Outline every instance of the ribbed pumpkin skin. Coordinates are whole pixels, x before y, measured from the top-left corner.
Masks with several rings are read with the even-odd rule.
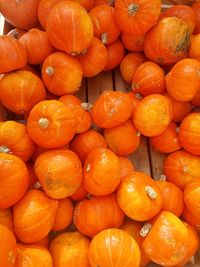
[[[199,209],[200,203],[200,181],[198,180],[199,181],[194,181],[186,185],[186,186],[184,189],[184,201],[186,208],[195,218],[199,218],[200,216],[200,207]]]
[[[146,34],[138,35],[132,35],[125,33],[122,32],[121,35],[121,39],[126,49],[133,52],[143,52],[144,48],[144,42]]]
[[[7,227],[14,233],[13,219],[13,215],[12,208],[9,208],[5,209],[0,209],[0,223],[1,225],[5,225]]]
[[[188,211],[188,210],[185,206],[182,214],[182,217],[184,220],[185,221],[195,228],[195,229],[199,234],[200,232],[200,221],[199,217],[196,217],[192,215],[190,211]]]
[[[195,30],[194,29],[194,34],[199,34],[200,32],[200,3],[198,2],[194,2],[191,6],[191,7],[195,13],[196,15],[197,20]]]
[[[133,172],[135,169],[135,167],[133,163],[129,158],[125,157],[118,156],[118,158],[120,165],[121,175],[121,179],[122,179]]]

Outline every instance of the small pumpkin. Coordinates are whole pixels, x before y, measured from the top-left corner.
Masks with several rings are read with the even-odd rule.
[[[103,135],[107,143],[109,148],[116,154],[120,156],[126,156],[133,153],[139,147],[140,143],[140,133],[138,132],[133,124],[132,120],[129,120],[119,125],[112,128],[110,128],[104,129]]]
[[[164,173],[166,176],[168,181],[172,182],[173,183],[182,189],[189,183],[196,179],[200,179],[200,158],[182,150],[173,153],[167,156],[164,162]]]
[[[75,2],[69,1],[62,1],[62,2],[54,6],[48,15],[46,29],[48,37],[52,45],[59,50],[60,50],[72,55],[78,55],[89,46],[92,40],[93,34],[93,26],[92,21],[90,17],[87,13],[85,9],[79,4]]]
[[[91,111],[92,118],[95,124],[96,123],[99,127],[104,128],[111,128],[116,126],[126,121],[130,118],[132,111],[132,102],[130,98],[124,93],[117,91],[104,91],[94,104]]]
[[[44,191],[49,197],[57,199],[62,199],[67,197],[71,195],[76,192],[76,191],[80,186],[82,182],[82,166],[80,161],[77,155],[73,152],[69,150],[65,149],[59,149],[55,150],[50,150],[40,155],[36,160],[34,167],[35,173],[38,179],[42,186]]]
[[[132,172],[131,174],[123,178],[119,187],[117,191],[117,197],[119,205],[126,215],[132,219],[139,221],[145,221],[150,219],[154,217],[161,210],[162,204],[162,198],[161,193],[155,182],[152,178],[145,174],[141,172]]]
[[[191,104],[199,107],[200,105],[200,88],[190,102]]]
[[[121,175],[121,179],[122,179],[133,172],[135,169],[134,165],[132,161],[126,157],[124,157],[118,156],[118,158],[120,165]]]
[[[84,186],[86,190],[88,192],[97,196],[102,196],[107,195],[115,191],[118,186],[120,182],[120,166],[119,161],[117,157],[110,149],[104,148],[95,148],[88,154],[85,160],[83,172],[84,174]]]
[[[1,61],[0,68],[0,74],[2,74],[19,69],[20,69],[26,66],[27,62],[27,57],[25,49],[19,41],[19,40],[13,38],[9,36],[3,35],[1,35],[0,38],[0,63]]]
[[[11,72],[3,76],[0,80],[0,98],[3,105],[9,110],[17,114],[27,115],[34,106],[39,102],[45,99],[46,95],[46,91],[44,86],[40,78],[36,75],[29,71],[20,70],[20,71]]]
[[[183,194],[184,198],[184,202],[187,209],[195,218],[199,218],[200,216],[200,207],[199,209],[200,203],[200,180],[198,180],[190,183],[185,186]]]
[[[6,34],[9,36],[16,39],[20,39],[21,36],[26,33],[26,31],[18,28],[15,28],[11,30]]]
[[[69,142],[73,137],[75,133],[76,129],[76,122],[74,116],[69,108],[65,106],[62,102],[55,100],[45,100],[47,101],[42,101],[36,105],[34,107],[31,111],[27,121],[27,127],[28,133],[33,141],[40,146],[46,148],[57,148],[63,146]]]
[[[194,34],[199,34],[200,32],[200,3],[197,1],[195,1],[191,6],[191,7],[193,10],[195,14],[197,19],[196,26],[194,32]]]
[[[78,91],[81,84],[82,79],[82,75],[83,75],[81,66],[77,59],[73,57],[62,52],[56,52],[47,57],[44,61],[42,67],[42,79],[45,85],[50,92],[56,95],[60,96]]]
[[[130,267],[134,266],[135,267],[139,267],[141,258],[140,250],[135,240],[126,232],[120,229],[113,228],[111,229],[107,229],[99,233],[92,239],[91,244],[89,250],[89,261],[91,266],[113,266],[124,267],[122,266]]]
[[[123,33],[122,31],[121,35],[121,39],[126,49],[133,52],[143,52],[144,50],[144,43],[146,34],[136,35],[132,35],[127,33]]]
[[[185,221],[195,228],[195,229],[199,234],[200,232],[200,220],[198,216],[196,219],[196,217],[192,215],[190,211],[187,211],[189,210],[185,207],[184,207],[182,215],[181,215],[184,220]]]
[[[54,49],[51,45],[47,37],[47,33],[36,28],[34,28],[25,33],[21,36],[19,40],[20,42],[24,47],[26,51],[27,55],[27,60],[28,64],[36,65],[37,64],[41,64],[46,57],[53,53]]]
[[[11,208],[6,208],[8,209],[0,209],[0,225],[5,225],[7,227],[14,233],[13,219],[13,215],[12,210]]]
[[[80,201],[86,199],[88,193],[87,192],[85,189],[83,183],[76,191],[75,193],[70,196],[71,199],[75,201]]]
[[[156,136],[150,138],[150,142],[154,150],[158,151],[161,153],[171,153],[181,149],[181,145],[178,139],[177,126],[175,123],[171,122],[168,126],[166,130],[162,133],[160,135]]]
[[[182,59],[186,58],[189,47],[190,37],[190,30],[187,24],[183,21],[175,17],[167,17],[169,18],[164,18],[159,21],[147,34],[145,39],[144,48],[145,54],[150,60],[155,62],[161,65],[170,65],[176,63]]]
[[[154,94],[160,94],[164,92],[165,90],[165,77],[163,69],[156,64],[156,63],[149,61],[143,63],[138,67],[133,75],[132,80],[132,88],[133,92],[142,94],[144,96]]]
[[[0,167],[1,171],[0,182],[0,209],[5,209],[11,207],[21,199],[25,193],[28,187],[29,179],[29,174],[26,166],[24,162],[19,158],[11,154],[0,153]]]
[[[168,93],[176,100],[184,102],[190,101],[195,95],[200,87],[200,62],[194,59],[184,59],[175,64],[171,71],[167,74],[166,79],[166,88]]]
[[[49,249],[51,253],[53,260],[53,266],[56,267],[63,267],[67,266],[74,267],[89,267],[88,253],[89,249],[90,243],[89,239],[88,239],[80,233],[78,232],[67,232],[61,234],[54,238],[50,245]]]
[[[24,196],[14,207],[13,211],[14,219],[14,227],[16,235],[21,242],[26,243],[33,243],[38,241],[47,236],[51,229],[53,225],[58,204],[58,201],[48,198],[43,192],[36,190],[29,190]]]
[[[147,0],[143,1],[139,0],[138,1],[126,0],[116,0],[115,3],[115,18],[118,25],[121,31],[126,33],[129,34],[138,35],[143,34],[150,30],[156,23],[159,17],[161,10],[161,4],[160,0],[156,0],[152,3],[151,1]]]
[[[180,143],[185,150],[195,155],[200,155],[200,113],[191,113],[185,117],[182,121],[179,130],[179,139]]]
[[[134,113],[134,119],[133,117],[134,124],[137,130],[144,135],[150,137],[156,136],[162,134],[167,128],[171,120],[172,116],[172,107],[170,103],[167,99],[167,98],[159,94],[153,94],[143,98],[137,106]]]
[[[131,85],[134,74],[139,66],[145,61],[145,57],[142,54],[138,53],[129,53],[123,58],[120,64],[120,71],[123,79],[129,84]]]

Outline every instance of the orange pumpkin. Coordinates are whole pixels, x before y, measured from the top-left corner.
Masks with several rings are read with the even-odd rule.
[[[7,35],[13,38],[18,39],[24,34],[26,33],[26,31],[18,28],[15,28],[13,29],[7,33]]]
[[[199,89],[193,98],[190,102],[191,104],[199,107],[200,105],[200,89]]]
[[[188,26],[190,30],[190,33],[193,33],[194,30],[196,25],[197,20],[196,15],[192,8],[186,5],[182,4],[180,5],[175,5],[163,11],[160,16],[160,19],[166,17],[176,17],[184,21]]]
[[[69,1],[63,1],[53,7],[48,16],[47,20],[46,29],[49,39],[53,46],[59,50],[63,51],[72,55],[77,55],[79,54],[90,45],[93,35],[93,26],[92,21],[86,11],[82,6],[75,2]]]
[[[107,195],[115,191],[118,186],[120,182],[120,166],[119,161],[117,157],[110,149],[104,148],[95,148],[88,154],[85,160],[84,167],[84,186],[86,190],[88,192],[97,196],[102,196]]]
[[[120,156],[126,156],[133,153],[139,147],[140,141],[140,133],[138,133],[133,124],[132,120],[129,120],[119,125],[112,128],[108,128],[103,131],[104,137],[107,143],[109,148],[116,154]]]
[[[75,133],[76,129],[76,124],[74,116],[69,108],[65,106],[62,102],[55,100],[47,100],[39,103],[32,109],[28,118],[27,125],[27,129],[30,136],[35,143],[42,147],[49,148],[55,148],[63,146],[69,142],[73,137]]]
[[[194,181],[190,183],[185,186],[183,196],[184,194],[184,202],[187,209],[195,218],[199,218],[200,216],[200,180],[196,181]]]
[[[161,10],[161,4],[160,0],[156,0],[152,3],[151,1],[147,0],[139,0],[135,1],[129,0],[116,0],[115,3],[115,18],[118,25],[121,31],[126,33],[129,34],[138,35],[143,34],[150,30],[156,23],[159,17]]]
[[[75,193],[70,196],[71,199],[75,201],[80,201],[86,198],[88,193],[87,192],[85,189],[83,183],[77,190]]]
[[[121,36],[121,38],[124,45],[127,50],[134,52],[143,52],[144,48],[144,43],[146,34],[136,35],[132,35],[127,33],[123,33],[122,31]]]
[[[47,33],[38,29],[34,28],[21,36],[19,40],[20,42],[24,47],[26,51],[27,55],[27,60],[28,64],[30,64],[34,65],[42,63],[44,59],[48,56],[53,53],[54,49],[51,45],[47,37]]]
[[[175,63],[184,58],[186,58],[189,47],[190,35],[190,30],[187,24],[183,21],[175,17],[167,17],[169,18],[164,18],[159,21],[147,34],[145,39],[144,48],[145,54],[150,60],[154,61],[159,64],[164,65],[170,65]]]
[[[6,121],[7,119],[7,112],[3,105],[2,105],[0,101],[0,122]]]
[[[68,233],[63,233],[54,238],[50,245],[49,249],[51,253],[53,260],[53,266],[56,267],[64,267],[68,266],[73,267],[89,267],[88,253],[89,249],[90,243],[89,239],[88,239],[78,232],[66,232]]]
[[[34,27],[38,25],[38,22],[37,11],[40,0],[19,1],[17,0],[8,0],[5,2],[4,0],[0,0],[1,12],[2,14],[9,23],[14,26],[21,29],[29,29]]]
[[[191,7],[195,13],[197,19],[196,24],[195,31],[194,29],[194,34],[199,34],[200,32],[200,3],[197,1],[195,1],[191,6]]]
[[[181,102],[177,100],[176,100],[171,96],[167,93],[164,93],[164,96],[168,99],[172,106],[172,121],[177,122],[181,122],[184,117],[188,114],[190,113],[192,107],[191,106],[189,102]]]
[[[186,151],[191,153],[195,155],[200,155],[200,113],[191,113],[185,117],[182,121],[179,130],[179,140],[182,146]]]
[[[69,150],[65,149],[59,149],[55,150],[50,150],[40,155],[36,160],[34,167],[35,173],[45,192],[49,197],[57,199],[62,199],[67,197],[71,195],[76,192],[76,191],[80,186],[82,182],[82,166],[80,161],[77,155],[73,152]]]
[[[13,121],[8,121],[4,122],[0,122],[0,152],[3,153],[8,153],[13,154],[19,157],[23,160],[26,161],[30,158],[34,151],[35,146],[34,145],[27,132],[26,126],[20,123]]]
[[[132,81],[134,74],[139,66],[145,61],[145,56],[144,58],[143,54],[137,53],[129,53],[123,58],[120,64],[120,70],[122,77],[125,81],[126,82],[130,84],[132,83]]]
[[[92,239],[91,244],[89,250],[89,261],[91,266],[113,266],[124,267],[122,266],[131,267],[140,267],[140,258],[141,260],[140,250],[135,240],[129,234],[122,230],[113,228],[109,229],[103,231],[98,234]]]
[[[124,218],[124,214],[117,202],[116,194],[112,194],[107,196],[101,196],[93,197],[90,199],[86,199],[81,201],[75,206],[73,218],[74,219],[74,223],[79,232],[87,236],[92,237],[104,230],[108,228],[118,228],[123,222]],[[112,214],[112,216],[108,216],[108,214]]]
[[[15,156],[10,154],[0,153],[0,168],[1,172],[0,181],[0,209],[5,209],[12,206],[20,200],[25,193],[28,187],[29,179],[29,174],[26,166],[24,162],[19,158]]]
[[[91,117],[89,112],[85,110],[81,107],[81,100],[77,97],[73,95],[67,95],[60,97],[59,100],[66,105],[71,111],[74,115],[76,122],[76,133],[81,133],[85,132],[90,128],[91,124]]]
[[[42,78],[45,85],[50,92],[56,95],[60,96],[78,91],[81,84],[82,79],[82,75],[83,75],[81,66],[77,59],[73,57],[62,52],[56,52],[47,57],[44,61],[42,67]]]
[[[138,131],[139,131],[144,135],[150,137],[159,135],[163,133],[167,128],[171,120],[172,116],[172,107],[170,103],[167,99],[167,98],[161,95],[157,94],[153,94],[148,96],[147,96],[142,99],[136,108],[134,114],[134,124]]]
[[[105,46],[104,45],[98,38],[94,37],[93,37],[92,41],[89,47],[81,54],[77,57],[77,58],[81,65],[83,72],[83,76],[86,77],[92,77],[100,73],[104,68],[106,64],[107,60],[107,51]]]
[[[183,195],[181,189],[178,187],[173,183],[166,181],[166,177],[165,177],[158,180],[157,179],[156,183],[161,193],[163,201],[162,202],[162,206],[161,211],[168,211],[174,214],[178,217],[182,214],[183,209],[184,205],[183,200]]]
[[[31,72],[27,71],[16,71],[5,75],[0,79],[0,98],[3,105],[8,109],[15,113],[23,115],[27,115],[34,106],[39,102],[45,99],[46,95],[45,88],[40,78],[36,75]]]
[[[40,240],[36,242],[31,244],[32,245],[40,246],[48,248],[49,244],[49,237],[47,234],[47,236]]]
[[[132,92],[127,93],[127,96],[131,99],[132,103],[132,117],[134,117],[134,115],[136,108],[139,104],[143,97],[141,94],[137,93],[136,94],[131,91]]]
[[[120,157],[119,155],[118,158],[120,165],[121,175],[121,179],[122,179],[133,172],[135,169],[134,165],[132,161],[125,157]]]
[[[165,77],[163,69],[156,64],[156,63],[149,61],[142,63],[137,69],[134,74],[132,80],[132,88],[133,92],[139,93],[143,95],[144,96],[154,94],[160,94],[164,92],[165,90]]]
[[[150,262],[149,258],[146,253],[145,253],[143,249],[142,244],[144,240],[144,239],[140,234],[140,232],[142,228],[142,224],[138,222],[128,219],[126,219],[120,228],[125,231],[132,236],[137,243],[140,249],[141,255],[141,261],[140,266],[145,266]]]
[[[195,179],[200,179],[200,158],[196,156],[190,154],[182,150],[175,152],[166,157],[165,161],[164,162],[164,173],[166,176],[168,181],[169,181],[175,184],[183,190],[184,186],[191,182]]]
[[[16,256],[17,252],[17,246],[15,237],[8,227],[2,224],[0,224],[0,261],[2,266],[5,267],[14,267],[15,265]]]
[[[113,69],[117,67],[120,63],[124,56],[124,47],[119,38],[118,40],[111,44],[106,47],[107,51],[107,60],[106,64],[104,68],[104,71],[108,71]]]
[[[48,267],[53,267],[53,263],[51,255],[47,249],[41,246],[33,245],[26,245],[18,244],[17,249],[17,255],[16,260],[15,267],[22,267],[26,266],[33,267],[37,266]]]
[[[26,163],[26,164],[29,174],[29,183],[28,190],[36,189],[40,189],[42,187],[38,180],[38,178],[37,178],[34,170],[34,166],[33,163],[29,162]]]
[[[55,217],[55,220],[53,225],[52,230],[57,231],[62,230],[69,226],[72,221],[73,213],[73,205],[70,199],[68,198],[63,199],[59,200],[57,209]]]
[[[47,236],[51,229],[53,225],[58,204],[58,201],[48,198],[43,192],[36,190],[32,190],[27,192],[21,200],[15,205],[13,210],[14,220],[14,226],[16,235],[21,242],[28,243],[33,243],[38,241]]]
[[[27,57],[25,49],[19,41],[19,40],[13,38],[9,36],[4,35],[2,36],[1,34],[0,39],[0,63],[1,61],[0,70],[0,74],[2,74],[19,69],[20,69],[26,66],[27,62]]]
[[[197,218],[191,214],[186,207],[186,205],[183,210],[183,211],[182,215],[181,215],[184,220],[195,228],[198,233],[200,233],[200,220],[198,216]]]
[[[158,264],[166,266],[173,266],[177,265],[184,259],[187,254],[188,250],[188,245],[189,235],[188,230],[181,220],[172,213],[166,211],[162,211],[156,219],[149,233],[146,233],[146,237],[143,243],[143,247],[145,251],[152,261]]]
[[[92,108],[91,114],[93,120],[97,125],[98,126],[102,128],[111,128],[116,126],[126,121],[130,118],[132,111],[132,102],[130,98],[124,93],[116,91],[104,91],[101,96],[97,99]]]
[[[82,162],[84,162],[85,159],[90,151],[98,147],[106,148],[107,146],[107,144],[104,138],[100,133],[93,130],[88,130],[88,131],[81,134],[75,136],[71,143],[71,147],[70,145],[71,150],[75,152],[78,155]]]
[[[145,221],[150,219],[154,217],[161,210],[162,204],[162,200],[161,193],[155,182],[152,178],[145,174],[141,172],[132,172],[131,174],[122,179],[121,183],[117,191],[117,197],[119,205],[126,215],[132,219],[139,221]]]
[[[192,100],[192,99],[195,95],[200,87],[200,62],[194,59],[184,59],[175,64],[171,71],[167,74],[166,79],[166,88],[168,93],[175,99],[179,101],[186,102]]]
[[[120,31],[115,21],[114,14],[114,10],[115,10],[112,6],[106,5],[101,5],[99,6],[95,6],[89,13],[90,16],[92,20],[94,27],[94,35],[101,40],[103,44],[108,45],[116,41],[120,35]]]
[[[177,129],[177,125],[175,123],[171,122],[168,126],[166,130],[162,133],[160,135],[156,136],[150,138],[150,142],[154,150],[158,151],[161,153],[171,153],[181,149],[181,145],[178,139]]]
[[[13,219],[13,215],[12,210],[11,208],[6,208],[8,209],[1,209],[0,212],[0,225],[4,225],[6,226],[14,233]]]

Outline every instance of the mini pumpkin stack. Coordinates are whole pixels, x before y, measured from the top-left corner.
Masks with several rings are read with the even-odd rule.
[[[200,105],[200,1],[191,6],[177,5],[162,12],[160,0],[116,0],[115,2],[104,0],[81,0],[77,1],[49,0],[0,0],[0,10],[8,22],[15,27],[6,35],[0,37],[0,141],[0,266],[5,267],[67,267],[129,267],[147,266],[151,261],[163,266],[185,266],[193,257],[199,248],[200,216],[200,114],[196,108]],[[91,80],[86,78],[94,77],[103,71],[109,71],[118,67],[130,91],[125,93],[119,91],[115,83],[116,91],[106,90],[90,103],[83,103],[75,94],[82,84],[89,84]],[[154,149],[166,155],[162,177],[157,182],[147,174],[136,170],[129,158],[140,146],[142,135],[149,138],[149,142]],[[91,100],[88,89],[87,98]]]

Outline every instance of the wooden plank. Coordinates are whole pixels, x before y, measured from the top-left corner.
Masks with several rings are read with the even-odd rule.
[[[113,71],[115,84],[115,90],[127,93],[127,92],[131,91],[131,86],[124,81],[121,76],[120,71],[118,68]]]
[[[6,20],[4,23],[4,29],[3,33],[6,34],[14,28],[12,25],[10,25]]]
[[[83,101],[81,102],[86,102],[87,100],[87,91],[86,84],[86,80],[85,77],[82,81],[82,83],[79,91],[78,92],[77,91],[75,95],[81,99]]]

